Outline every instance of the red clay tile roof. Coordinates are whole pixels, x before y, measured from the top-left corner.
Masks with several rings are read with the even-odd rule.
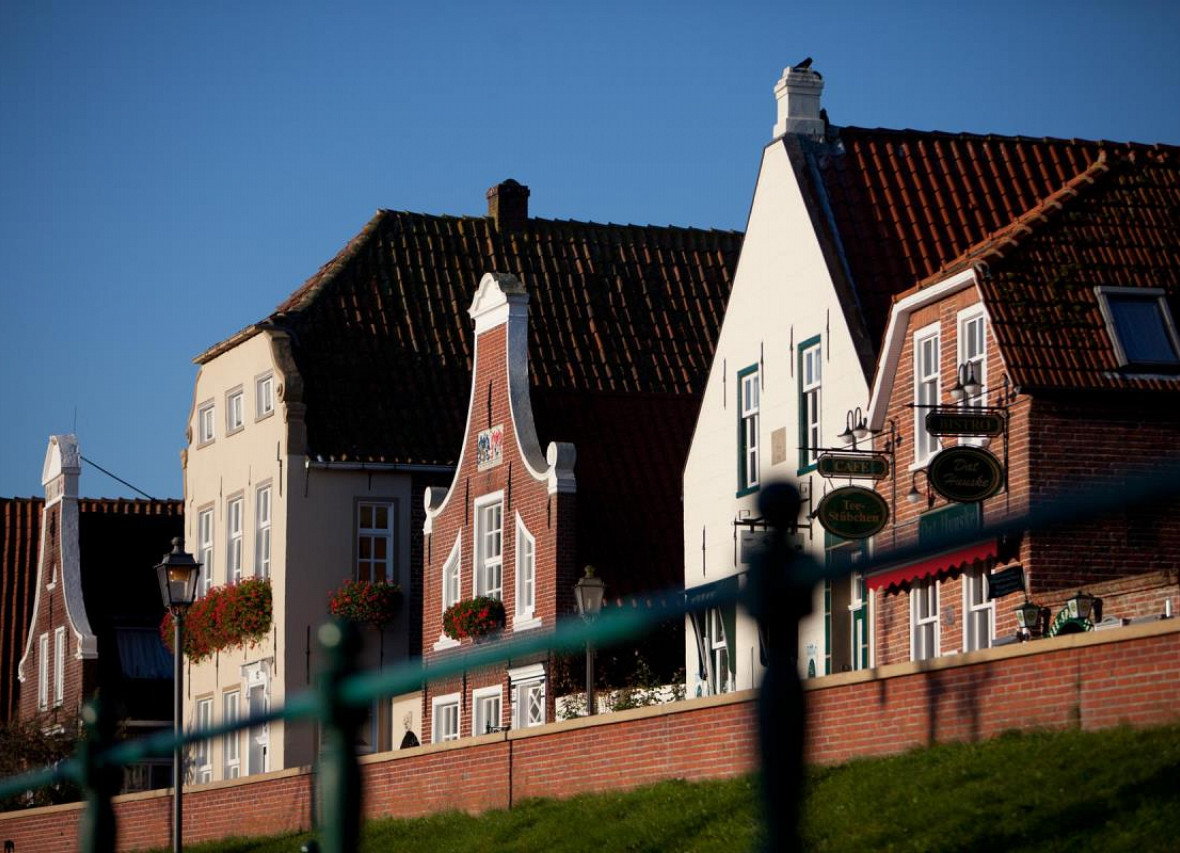
[[[1177,379],[1120,372],[1111,337],[1098,304],[1095,287],[1163,288],[1174,318],[1180,305],[1180,149],[1110,155],[1068,182],[1065,187],[966,254],[963,260],[980,268],[980,287],[1006,367],[1015,383],[1027,389],[1099,389],[1180,390]]]
[[[1096,162],[1103,151],[1114,154],[1163,152],[1168,147],[1089,141],[859,128],[837,128],[838,140],[807,147],[840,243],[841,253],[858,298],[867,333],[879,348],[892,297],[931,275],[993,233],[1005,227]]]
[[[0,498],[0,723],[15,719],[19,706],[17,691],[17,667],[23,653],[35,597],[37,565],[39,557],[41,518],[44,500],[40,498]]]
[[[473,333],[467,309],[484,272],[506,272],[518,276],[530,293],[530,376],[534,390],[700,396],[704,387],[743,236],[739,233],[667,227],[606,225],[532,218],[521,232],[500,233],[489,218],[436,216],[383,210],[335,257],[291,295],[263,324],[291,331],[294,356],[304,382],[309,455],[340,460],[454,465],[461,445],[469,391]],[[197,359],[216,355],[217,347]]]

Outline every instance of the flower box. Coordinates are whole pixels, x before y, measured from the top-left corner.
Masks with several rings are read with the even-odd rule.
[[[184,655],[194,662],[199,662],[222,650],[256,645],[269,633],[272,623],[272,590],[268,579],[247,578],[237,583],[214,587],[190,607],[184,618]],[[173,652],[174,627],[172,613],[166,613],[160,625],[161,638],[168,649]]]
[[[478,639],[504,627],[506,616],[504,606],[501,600],[485,596],[481,596],[468,600],[460,601],[448,608],[443,614],[443,631],[450,639],[461,640],[465,638]]]
[[[398,585],[380,581],[372,582],[365,580],[348,580],[333,593],[329,601],[329,610],[333,617],[359,624],[367,624],[379,627],[392,621],[400,608],[401,592]]]

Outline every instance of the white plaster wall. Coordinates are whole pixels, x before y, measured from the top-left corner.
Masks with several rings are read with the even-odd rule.
[[[742,252],[684,475],[685,585],[689,588],[747,570],[735,560],[734,521],[742,511],[758,517],[757,493],[738,498],[738,371],[761,362],[763,382],[760,403],[760,477],[763,485],[774,480],[798,481],[798,393],[797,344],[822,334],[824,349],[821,407],[825,446],[840,446],[836,436],[845,429],[845,412],[858,406],[866,409],[868,388],[807,211],[784,146],[777,141],[765,148]],[[737,689],[752,687],[761,679],[757,632],[752,620],[739,611],[735,646]],[[800,670],[806,675],[808,645],[817,648],[816,672],[823,674],[823,586],[813,593],[813,615],[805,620],[800,629]],[[689,695],[694,695],[697,654],[695,637],[690,626],[685,640]],[[823,529],[814,521],[811,533],[802,533],[804,551],[823,561]],[[786,427],[786,460],[772,465],[772,431]],[[822,496],[827,482],[813,473],[808,476],[815,487],[815,504]]]
[[[405,662],[408,648],[409,564],[411,479],[409,474],[375,471],[334,470],[305,466],[303,456],[292,456],[291,492],[287,499],[288,533],[286,539],[285,610],[282,636],[286,689],[293,693],[313,686],[321,663],[315,631],[329,617],[328,604],[330,593],[355,574],[356,506],[360,500],[390,501],[396,504],[396,579],[404,594],[399,618],[381,632],[371,627],[362,628],[364,647],[357,663],[363,669]],[[309,764],[314,759],[313,742],[309,734],[293,730],[286,739],[286,766]],[[387,731],[379,741],[379,748],[389,748]]]

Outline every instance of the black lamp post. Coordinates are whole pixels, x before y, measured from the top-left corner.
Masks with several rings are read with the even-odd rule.
[[[586,566],[584,576],[575,583],[574,590],[578,611],[586,622],[593,622],[601,610],[604,591],[603,579],[595,577],[595,569],[591,566]],[[596,714],[596,705],[594,691],[594,649],[592,641],[587,640],[586,648],[587,714]]]
[[[182,853],[182,810],[183,750],[179,740],[183,732],[183,628],[184,616],[195,599],[201,564],[195,561],[193,557],[182,549],[183,541],[179,536],[172,539],[172,549],[155,568],[157,573],[164,607],[172,614],[174,623],[174,733],[178,739],[173,755],[173,853]]]

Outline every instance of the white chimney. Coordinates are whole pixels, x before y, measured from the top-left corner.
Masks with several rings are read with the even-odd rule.
[[[825,123],[820,113],[820,97],[824,84],[820,74],[810,69],[810,58],[797,66],[785,68],[782,77],[775,86],[775,94],[777,101],[777,121],[773,130],[773,138],[778,138],[788,133],[812,136],[823,136]]]

